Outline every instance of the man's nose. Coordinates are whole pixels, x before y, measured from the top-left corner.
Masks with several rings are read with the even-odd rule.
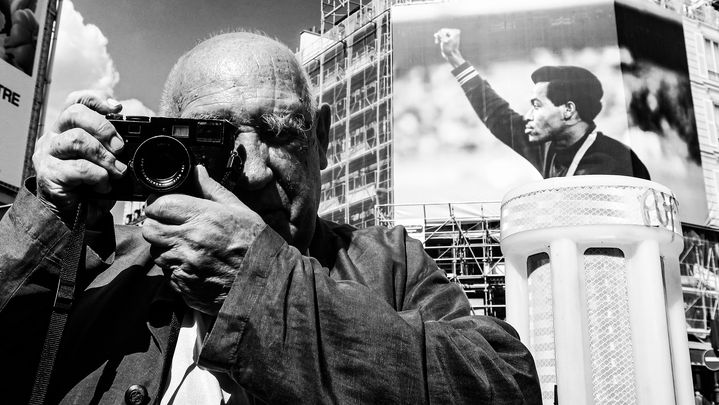
[[[273,173],[268,165],[269,153],[268,146],[260,140],[257,135],[244,135],[239,135],[236,143],[238,152],[243,160],[243,178],[239,181],[246,190],[256,190],[261,189],[267,185],[273,178]]]
[[[533,108],[531,108],[525,113],[524,117],[525,121],[531,121],[533,118]]]

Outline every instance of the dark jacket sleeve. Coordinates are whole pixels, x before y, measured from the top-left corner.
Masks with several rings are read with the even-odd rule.
[[[160,271],[158,277],[146,277],[152,262],[147,253],[149,248],[139,234],[140,228],[134,227],[123,232],[121,251],[128,254],[115,260],[115,267],[105,273],[116,255],[100,257],[91,246],[107,246],[106,250],[115,251],[115,234],[111,223],[99,235],[89,231],[85,233],[85,260],[78,270],[75,302],[64,327],[62,342],[53,369],[53,375],[47,395],[47,403],[120,403],[128,386],[141,383],[153,397],[159,390],[163,356],[161,352],[168,340],[169,320],[150,317],[149,302],[157,297],[158,305],[168,301],[168,308],[160,313],[170,315],[172,301],[157,296],[163,281]],[[30,179],[18,195],[13,206],[0,222],[0,323],[4,329],[0,336],[5,372],[0,372],[0,389],[4,394],[1,403],[20,404],[28,402],[47,331],[63,255],[68,249],[70,229],[34,196],[34,182]],[[84,287],[92,281],[98,284],[88,290]]]
[[[526,159],[542,174],[543,150],[539,144],[529,144],[527,136],[524,132],[525,128],[525,121],[522,115],[511,109],[508,103],[494,91],[488,82],[482,78],[474,67],[466,62],[451,71],[455,76],[476,114],[494,136]]]
[[[266,228],[249,250],[239,274],[201,351],[200,365],[216,371],[227,372],[248,391],[271,403],[463,403],[530,404],[541,403],[536,371],[531,355],[508,324],[495,319],[470,315],[469,303],[458,285],[448,281],[444,274],[424,252],[419,242],[408,237],[402,227],[390,231],[373,229],[354,236],[348,248],[339,251],[332,271],[289,246],[272,229]]]
[[[26,188],[22,188],[19,193],[13,205],[0,222],[0,237],[2,241],[0,245],[0,311],[5,309],[11,298],[28,293],[22,289],[30,281],[35,281],[36,289],[49,288],[55,288],[47,277],[59,274],[60,260],[59,254],[64,246],[70,231],[61,220],[48,209]]]
[[[0,377],[0,387],[5,393],[4,402],[9,403],[25,403],[32,386],[34,373],[39,362],[43,340],[46,333],[53,298],[61,263],[59,255],[67,242],[70,231],[59,218],[49,210],[26,188],[22,188],[17,196],[13,205],[0,222],[0,325],[4,325],[5,332],[0,333],[0,347],[3,347],[5,370],[10,372]]]

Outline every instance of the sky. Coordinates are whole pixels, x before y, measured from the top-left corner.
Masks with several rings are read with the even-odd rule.
[[[261,2],[246,0],[211,0],[199,1],[177,0],[63,0],[46,121],[52,123],[61,110],[68,92],[87,88],[105,91],[124,104],[126,114],[150,115],[157,111],[161,90],[166,76],[177,59],[199,41],[213,34],[242,28],[261,31],[280,40],[295,51],[299,46],[299,36],[302,30],[320,26],[322,0],[274,0]]]

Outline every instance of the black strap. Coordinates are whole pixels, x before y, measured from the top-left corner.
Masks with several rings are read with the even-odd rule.
[[[164,394],[165,388],[169,381],[172,360],[181,327],[181,317],[178,317],[177,312],[173,311],[170,326],[170,332],[163,358],[163,368],[161,376],[161,379],[154,404],[159,405]]]
[[[54,301],[48,329],[43,348],[29,404],[34,405],[44,404],[57,353],[69,312],[73,304],[78,269],[83,248],[83,241],[85,230],[86,207],[84,203],[80,203],[77,209],[75,219],[68,244],[62,257],[62,262],[56,294]]]
[[[235,186],[236,179],[240,178],[242,174],[243,166],[244,162],[237,150],[233,150],[227,162],[223,176],[220,182],[221,185],[231,191],[234,190]]]

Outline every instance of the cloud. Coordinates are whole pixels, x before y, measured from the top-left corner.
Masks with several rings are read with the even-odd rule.
[[[108,41],[99,28],[93,24],[85,23],[83,17],[74,7],[71,0],[63,1],[56,47],[46,117],[46,125],[55,121],[63,107],[65,99],[70,92],[82,89],[92,89],[101,91],[110,96],[114,96],[114,89],[120,80],[120,76],[107,49]],[[141,101],[134,99],[120,101],[125,107],[124,113],[136,115],[155,115],[152,111],[143,105]]]
[[[119,101],[123,108],[121,113],[126,115],[145,116],[152,116],[156,115],[154,111],[147,107],[139,100],[132,98],[134,99],[121,100]]]

